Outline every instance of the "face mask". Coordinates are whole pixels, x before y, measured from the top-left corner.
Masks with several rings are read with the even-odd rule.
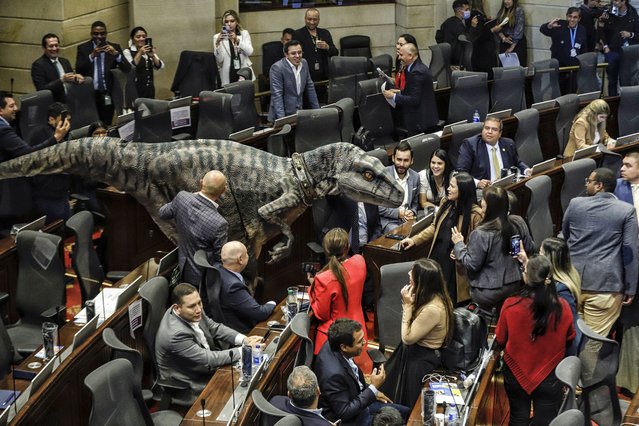
[[[471,14],[471,12],[467,10],[463,12],[463,19],[466,20],[470,18]]]

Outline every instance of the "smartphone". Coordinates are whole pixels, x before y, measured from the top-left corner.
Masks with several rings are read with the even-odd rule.
[[[377,369],[378,370],[380,366],[384,364],[384,362],[375,362],[374,360],[373,365],[373,371]]]
[[[521,236],[517,234],[518,235],[513,235],[511,238],[511,255],[514,256],[518,255],[520,251]]]
[[[321,266],[319,262],[302,262],[302,269],[303,273],[310,273],[312,277],[313,276],[321,269]]]
[[[65,110],[63,112],[62,110],[60,117],[62,122],[64,122],[68,116],[69,114],[69,112]]]
[[[147,45],[151,47],[153,46],[152,39],[151,37],[147,37],[145,40],[145,45]]]

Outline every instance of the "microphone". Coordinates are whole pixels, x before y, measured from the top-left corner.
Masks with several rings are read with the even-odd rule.
[[[205,413],[205,398],[202,398],[200,402],[201,402],[201,409],[202,413]],[[202,422],[203,426],[205,426],[205,417],[203,414],[202,418]]]
[[[18,413],[17,403],[16,386],[14,369],[14,365],[13,364],[11,365],[12,375],[13,397],[14,401],[13,401],[15,413],[16,417]]]
[[[235,388],[234,381],[234,375],[232,357],[233,359],[233,349],[229,350],[229,355],[231,359],[231,388],[232,394],[233,412],[234,412],[236,406],[234,392]]]
[[[106,320],[106,309],[105,302],[104,289],[101,289],[100,293],[101,293],[103,313],[103,322],[107,321]],[[99,318],[98,321],[99,323]],[[96,325],[97,327],[97,324]]]

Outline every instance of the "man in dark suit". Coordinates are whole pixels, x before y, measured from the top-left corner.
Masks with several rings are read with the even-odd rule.
[[[174,219],[178,234],[179,264],[183,280],[196,286],[200,286],[201,276],[200,268],[195,264],[194,257],[195,252],[201,249],[206,251],[209,264],[220,263],[220,252],[227,239],[228,224],[218,211],[217,201],[225,191],[226,185],[226,178],[220,171],[209,171],[200,182],[201,190],[196,193],[190,193],[186,191],[180,191],[174,199],[160,208],[159,217],[164,220]]]
[[[501,170],[516,166],[523,175],[530,175],[531,169],[519,159],[513,140],[508,138],[501,138],[503,124],[499,118],[490,117],[486,119],[481,134],[465,139],[460,148],[459,156],[456,168],[462,171],[466,171],[474,177],[478,188],[482,189],[501,177]]]
[[[18,136],[17,132],[9,123],[16,119],[16,114],[18,110],[16,103],[11,94],[4,92],[0,92],[0,162],[6,161],[38,150],[54,144],[63,140],[70,128],[70,124],[69,120],[60,121],[56,126],[54,133],[45,140],[35,141],[30,145]]]
[[[404,199],[402,205],[397,208],[379,207],[379,215],[381,223],[381,228],[384,233],[388,232],[409,220],[416,218],[418,207],[419,189],[420,181],[419,174],[410,168],[413,162],[413,154],[411,146],[406,142],[400,142],[394,149],[392,160],[394,165],[386,167],[388,170],[402,186],[404,190]]]
[[[389,99],[393,99],[403,118],[403,123],[410,136],[421,133],[432,131],[438,124],[438,116],[433,87],[433,78],[429,69],[419,58],[416,46],[410,42],[400,47],[399,57],[404,69],[405,77],[405,85],[404,90],[394,89],[384,91],[384,96]]]
[[[360,425],[369,425],[372,417],[383,405],[389,404],[398,409],[406,420],[411,408],[392,403],[383,393],[378,390],[385,380],[385,374],[383,365],[373,371],[370,377],[371,385],[366,384],[362,370],[353,362],[353,357],[360,355],[365,343],[364,334],[361,323],[350,319],[342,318],[336,320],[329,329],[328,340],[321,349],[316,359],[314,369],[317,375],[321,392],[319,405],[323,410],[323,414],[331,421],[341,420],[345,423]]]
[[[622,177],[617,179],[616,187],[614,193],[617,198],[634,206],[639,215],[639,152],[630,152],[625,155],[620,172]]]
[[[95,21],[91,26],[91,40],[77,46],[76,71],[86,77],[92,77],[96,96],[96,103],[100,119],[105,123],[110,124],[113,116],[114,108],[111,96],[111,92],[113,87],[113,77],[110,71],[112,69],[119,68],[124,72],[128,73],[131,69],[131,65],[125,58],[119,45],[107,41],[107,29],[105,24],[100,21]]]
[[[475,33],[480,18],[476,16],[471,19],[471,12],[468,0],[455,0],[452,4],[454,15],[445,20],[436,34],[436,40],[439,43],[445,42],[451,44],[451,65],[458,66],[462,64],[462,50],[458,38],[461,35],[465,35],[469,39],[476,37]],[[437,37],[439,34],[442,37]],[[472,37],[470,31],[472,31]]]
[[[305,26],[295,31],[293,39],[298,40],[301,44],[310,68],[311,79],[315,82],[329,79],[329,63],[330,57],[338,55],[338,50],[335,46],[331,35],[329,31],[323,28],[319,28],[320,18],[320,11],[315,8],[311,8],[305,11]],[[326,88],[322,87],[318,92],[318,98],[325,102]]]
[[[318,109],[319,105],[313,82],[309,73],[308,63],[302,58],[303,52],[302,47],[299,41],[293,40],[286,44],[284,48],[286,57],[271,66],[270,77],[271,101],[267,120],[272,122],[288,115],[295,114],[297,110],[304,108],[309,109]]]
[[[280,395],[274,396],[270,401],[275,407],[288,413],[296,415],[302,422],[302,426],[329,426],[334,424],[322,416],[322,411],[318,406],[320,391],[315,373],[308,366],[299,366],[294,368],[287,380],[287,385],[288,397]]]
[[[240,241],[229,241],[221,248],[221,257],[222,263],[219,269],[222,286],[220,294],[220,303],[225,323],[230,327],[242,333],[248,333],[258,322],[267,319],[276,306],[276,302],[270,301],[263,305],[259,304],[249,292],[242,275],[249,261],[249,257],[246,247]]]
[[[189,384],[191,389],[177,398],[194,401],[204,388],[217,368],[241,360],[241,348],[226,349],[230,347],[246,344],[254,346],[262,341],[262,336],[246,336],[222,324],[217,323],[208,318],[203,311],[200,296],[195,287],[187,283],[181,283],[176,286],[172,294],[172,304],[162,318],[156,337],[155,351],[160,377],[165,380],[176,379]]]
[[[65,98],[65,92],[64,83],[81,83],[85,80],[82,75],[74,73],[70,62],[65,58],[59,56],[60,44],[58,36],[52,33],[48,33],[43,36],[42,41],[43,55],[31,64],[31,77],[36,90],[51,90],[56,101],[60,102],[64,102]]]
[[[571,200],[564,214],[562,226],[562,232],[568,246],[573,263],[582,278],[580,303],[583,309],[583,319],[595,332],[603,336],[607,336],[620,314],[622,305],[630,305],[636,293],[638,276],[637,241],[639,230],[635,208],[628,203],[617,199],[613,194],[616,184],[615,176],[611,170],[604,168],[597,168],[591,173],[586,182],[586,191],[589,197],[576,197]]]

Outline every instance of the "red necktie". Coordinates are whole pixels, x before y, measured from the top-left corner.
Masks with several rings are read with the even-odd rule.
[[[397,72],[396,77],[396,88],[398,88],[402,91],[404,91],[405,85],[405,71],[403,67]]]

